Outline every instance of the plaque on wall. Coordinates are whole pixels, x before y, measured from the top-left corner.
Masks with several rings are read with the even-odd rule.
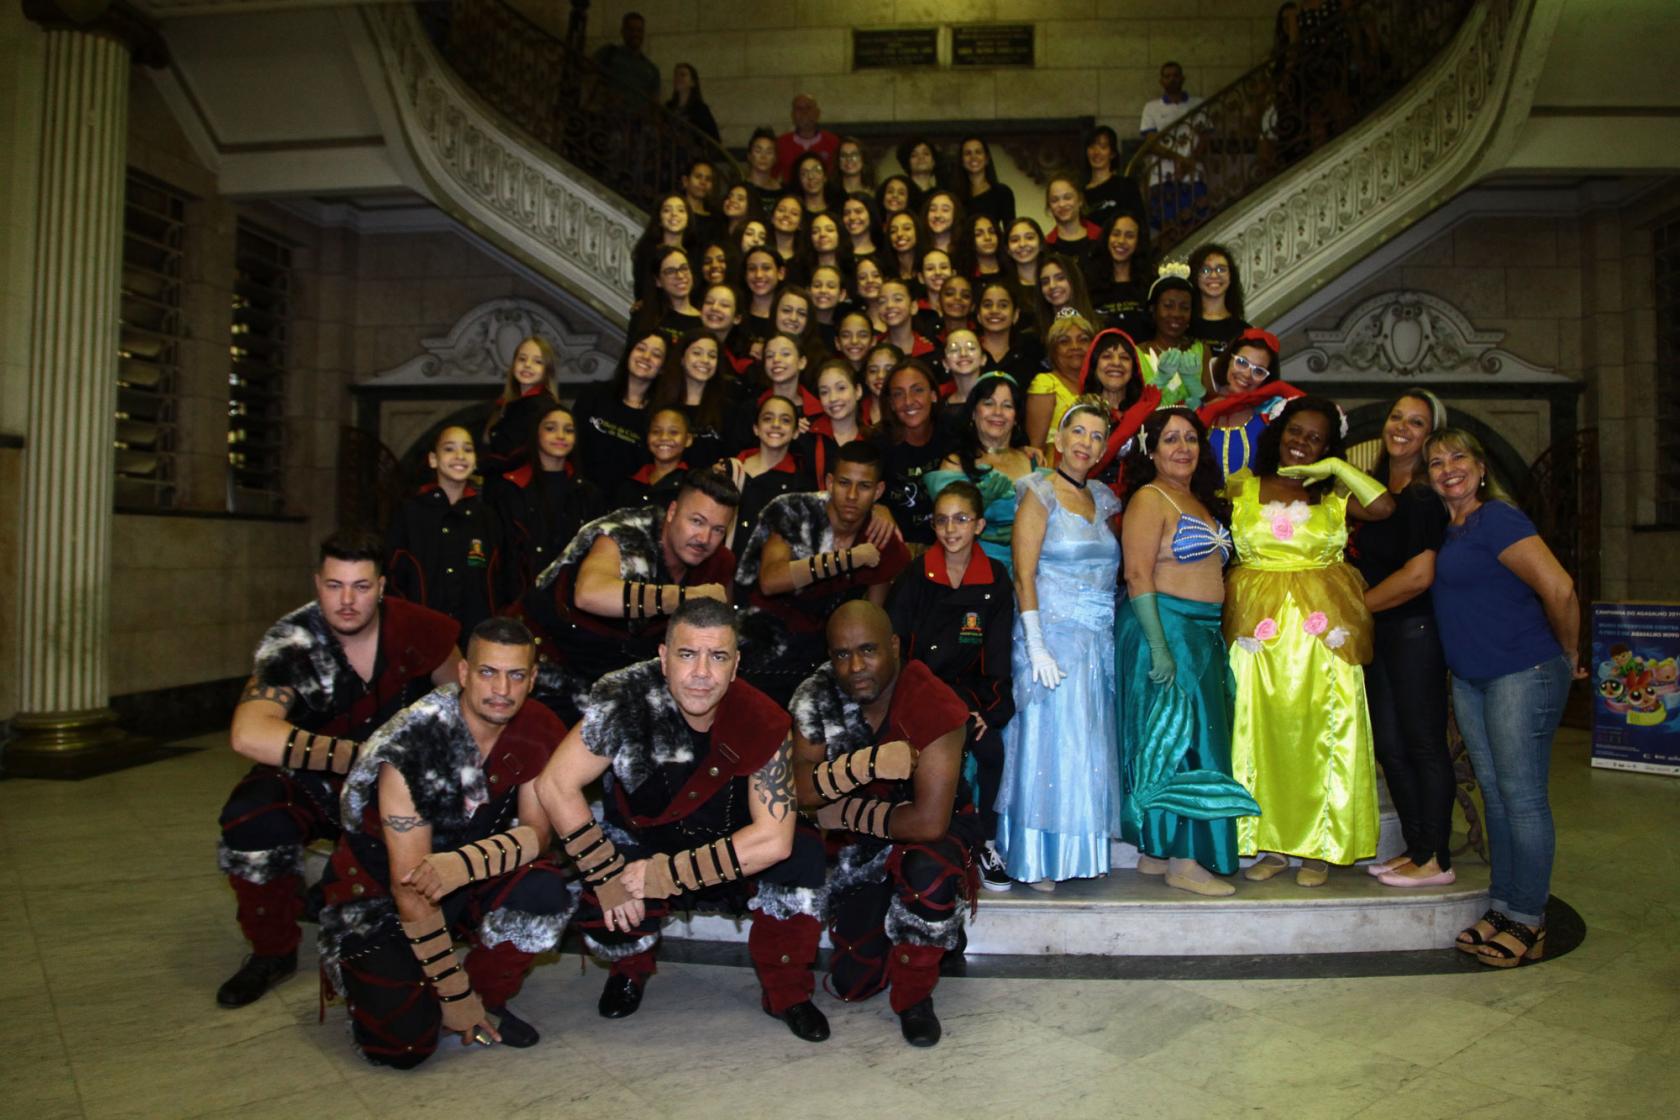
[[[959,67],[1032,67],[1034,63],[1034,28],[1032,24],[975,24],[952,26],[952,66]]]
[[[938,29],[934,27],[885,30],[871,30],[853,29],[853,70],[895,68],[930,67],[937,64]]]

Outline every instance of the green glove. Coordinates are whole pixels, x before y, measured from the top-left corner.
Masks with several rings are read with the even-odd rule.
[[[1150,652],[1152,665],[1148,677],[1152,683],[1165,686],[1171,684],[1176,674],[1176,664],[1168,647],[1156,603],[1156,593],[1152,592],[1130,597],[1131,607],[1145,636]]]
[[[1315,481],[1333,476],[1366,508],[1388,492],[1385,485],[1342,459],[1334,457],[1325,457],[1312,464],[1281,467],[1277,473],[1281,476]]]

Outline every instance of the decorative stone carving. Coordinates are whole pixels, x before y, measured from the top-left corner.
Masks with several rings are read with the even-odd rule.
[[[535,143],[524,143],[460,85],[424,34],[412,5],[384,4],[361,9],[381,57],[409,149],[435,191],[436,203],[467,226],[503,243],[521,257],[531,259],[618,324],[627,322],[633,296],[632,251],[645,218],[606,198],[606,193]]]
[[[571,325],[550,309],[526,299],[506,298],[484,302],[461,317],[445,337],[422,339],[420,343],[425,352],[372,377],[366,384],[382,388],[404,386],[465,386],[500,389],[520,342],[534,334],[547,340],[557,352],[559,381],[563,384],[578,384],[610,378],[616,358],[600,349],[597,333],[575,333]]]
[[[1534,0],[1481,0],[1468,15],[1457,37],[1428,72],[1319,156],[1306,160],[1196,232],[1196,242],[1215,241],[1230,247],[1241,269],[1249,318],[1267,322],[1459,188],[1477,172],[1484,147],[1497,124],[1514,73],[1516,49]]]
[[[1457,307],[1435,295],[1417,291],[1397,290],[1379,294],[1350,309],[1334,329],[1306,331],[1310,346],[1291,354],[1281,365],[1285,380],[1388,381],[1401,378],[1422,382],[1447,381],[1460,383],[1497,377],[1503,382],[1561,382],[1569,378],[1497,348],[1505,332],[1477,329]]]

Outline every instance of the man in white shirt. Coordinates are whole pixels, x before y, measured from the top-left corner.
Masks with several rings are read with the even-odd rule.
[[[1150,208],[1153,224],[1158,228],[1182,215],[1186,217],[1195,199],[1205,194],[1206,186],[1192,159],[1208,129],[1206,122],[1198,119],[1193,130],[1180,128],[1161,140],[1162,154],[1156,157],[1150,176]],[[1143,107],[1140,120],[1140,132],[1146,143],[1159,133],[1170,128],[1202,104],[1203,98],[1185,92],[1183,68],[1177,61],[1167,61],[1160,67],[1159,80],[1163,93],[1161,98],[1148,100]]]

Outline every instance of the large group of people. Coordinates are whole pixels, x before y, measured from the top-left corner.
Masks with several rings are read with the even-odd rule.
[[[823,141],[814,100],[800,99],[794,142],[755,138],[749,180],[716,197],[714,168],[695,163],[660,206],[636,254],[641,295],[615,375],[564,403],[554,349],[540,337],[521,342],[484,428],[442,426],[427,457],[434,479],[401,506],[384,538],[345,529],[322,544],[313,600],[267,632],[233,721],[232,746],[255,764],[223,809],[221,857],[252,954],[218,994],[223,1006],[243,1006],[294,970],[304,911],[318,911],[323,975],[346,998],[357,1048],[373,1062],[412,1067],[452,1031],[465,1042],[533,1045],[538,1032],[509,1008],[535,955],[554,948],[569,922],[608,971],[600,1014],[633,1015],[655,973],[661,922],[676,909],[745,915],[765,1012],[810,1042],[828,1037],[812,971],[826,929],[829,993],[853,1001],[887,990],[907,1042],[940,1040],[932,993],[981,893],[1110,875],[1115,840],[1136,846],[1139,872],[1193,895],[1226,895],[1289,870],[1307,888],[1358,862],[1396,891],[1452,883],[1448,694],[1483,785],[1493,863],[1490,909],[1457,943],[1492,967],[1540,957],[1552,846],[1545,780],[1550,741],[1575,664],[1577,608],[1570,580],[1434,394],[1411,387],[1391,404],[1374,477],[1348,462],[1343,410],[1280,380],[1278,339],[1245,321],[1237,259],[1216,244],[1156,268],[1140,199],[1113,188],[1114,135],[1093,133],[1086,172],[1051,179],[1041,226],[995,181],[983,136],[962,143],[963,180],[943,183],[931,144],[907,138],[897,173],[872,190],[853,140]],[[1376,864],[1379,762],[1404,829],[1404,852]],[[305,890],[299,853],[316,840],[335,845],[324,880]]]

